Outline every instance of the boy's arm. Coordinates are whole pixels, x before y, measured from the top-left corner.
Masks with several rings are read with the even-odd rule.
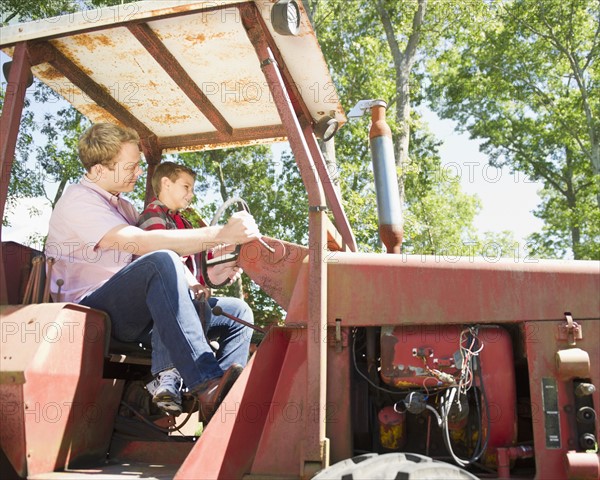
[[[152,203],[150,203],[139,216],[137,222],[137,226],[143,230],[167,229],[167,221],[166,214],[155,205]]]

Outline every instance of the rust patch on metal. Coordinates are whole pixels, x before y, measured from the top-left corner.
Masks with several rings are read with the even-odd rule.
[[[49,43],[53,46],[66,57],[74,64],[84,73],[88,76],[92,75],[93,71],[83,65],[77,60],[77,56],[75,51],[65,43],[56,41],[50,41]]]
[[[172,115],[168,113],[159,116],[151,117],[151,121],[161,124],[164,123],[181,123],[186,121],[192,118],[188,115]]]
[[[90,118],[95,122],[99,122],[101,121],[119,124],[119,125],[123,125],[123,123],[119,121],[104,109],[96,104],[92,103],[85,103],[77,106],[77,109],[84,115]]]
[[[229,32],[220,32],[218,33],[217,33],[210,35],[210,39],[215,39],[222,38],[227,35],[231,37],[231,33]]]
[[[274,143],[278,143],[287,141],[287,137],[274,137],[270,138],[259,139],[250,141],[245,140],[239,141],[231,141],[220,143],[210,143],[194,145],[188,145],[181,147],[166,147],[163,149],[163,153],[180,153],[201,151],[221,149],[237,148],[240,147],[265,144]]]
[[[111,47],[115,46],[113,41],[105,34],[94,35],[84,34],[79,35],[75,35],[69,38],[78,45],[87,48],[91,53],[99,46]]]
[[[199,33],[201,34],[189,34],[185,36],[185,40],[193,44],[201,43],[205,42],[206,38],[205,34]]]
[[[64,79],[64,75],[54,68],[52,65],[46,63],[41,65],[39,71],[38,69],[37,75],[47,81],[51,81],[55,80]]]

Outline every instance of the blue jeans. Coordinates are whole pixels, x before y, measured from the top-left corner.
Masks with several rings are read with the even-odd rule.
[[[146,343],[151,338],[152,350],[152,373],[155,374],[167,368],[176,367],[183,378],[185,385],[191,390],[207,380],[222,376],[229,366],[236,363],[246,366],[252,330],[223,316],[212,315],[211,309],[217,304],[227,313],[252,323],[253,315],[247,303],[235,298],[209,298],[207,303],[195,304],[186,280],[184,266],[176,252],[161,250],[140,257],[114,275],[102,286],[81,300],[81,304],[107,312],[110,317],[112,326],[112,336],[121,341]],[[220,347],[215,356],[205,336],[212,340],[218,338]],[[205,332],[200,321],[197,308],[204,308]]]

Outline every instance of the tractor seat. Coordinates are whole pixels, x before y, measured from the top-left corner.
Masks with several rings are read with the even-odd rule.
[[[1,259],[4,266],[4,277],[0,279],[0,284],[5,291],[1,292],[7,303],[12,305],[46,303],[52,302],[46,282],[46,269],[49,261],[41,251],[13,242],[0,242]],[[110,321],[107,314],[103,312],[106,316],[106,334],[110,336],[110,341],[105,343],[104,358],[104,378],[130,378],[149,374],[151,362],[150,336],[143,342],[125,342],[115,339],[110,334]],[[37,267],[33,268],[36,262]]]
[[[108,357],[111,362],[124,363],[130,363],[144,365],[150,365],[152,351],[150,347],[138,342],[123,342],[111,336],[111,337],[108,349]]]
[[[139,380],[146,379],[150,375],[151,357],[151,348],[140,343],[136,342],[125,342],[118,340],[111,336],[105,355],[104,368],[104,378],[108,378],[130,380]]]

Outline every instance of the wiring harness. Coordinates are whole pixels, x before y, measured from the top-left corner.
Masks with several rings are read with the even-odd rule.
[[[394,410],[401,412],[406,411],[413,414],[419,414],[426,410],[432,413],[442,431],[443,440],[447,450],[456,464],[463,467],[473,464],[479,460],[487,448],[490,428],[490,413],[479,356],[484,347],[478,336],[479,326],[467,326],[460,331],[458,351],[455,356],[457,373],[453,375],[427,365],[426,358],[422,356],[425,371],[429,376],[424,379],[422,388],[411,388],[409,392],[405,389],[391,390],[375,383],[360,370],[357,363],[357,329],[354,329],[352,345],[354,369],[374,389],[393,395],[404,395],[404,398],[394,403]],[[461,399],[466,399],[470,391],[476,407],[477,429],[477,440],[471,457],[467,459],[460,458],[455,452],[451,440],[450,434],[452,419],[468,415],[467,404],[462,404]],[[438,400],[437,409],[427,402],[433,395]],[[485,429],[482,420],[485,412],[486,422]],[[473,390],[476,383],[480,392]]]

